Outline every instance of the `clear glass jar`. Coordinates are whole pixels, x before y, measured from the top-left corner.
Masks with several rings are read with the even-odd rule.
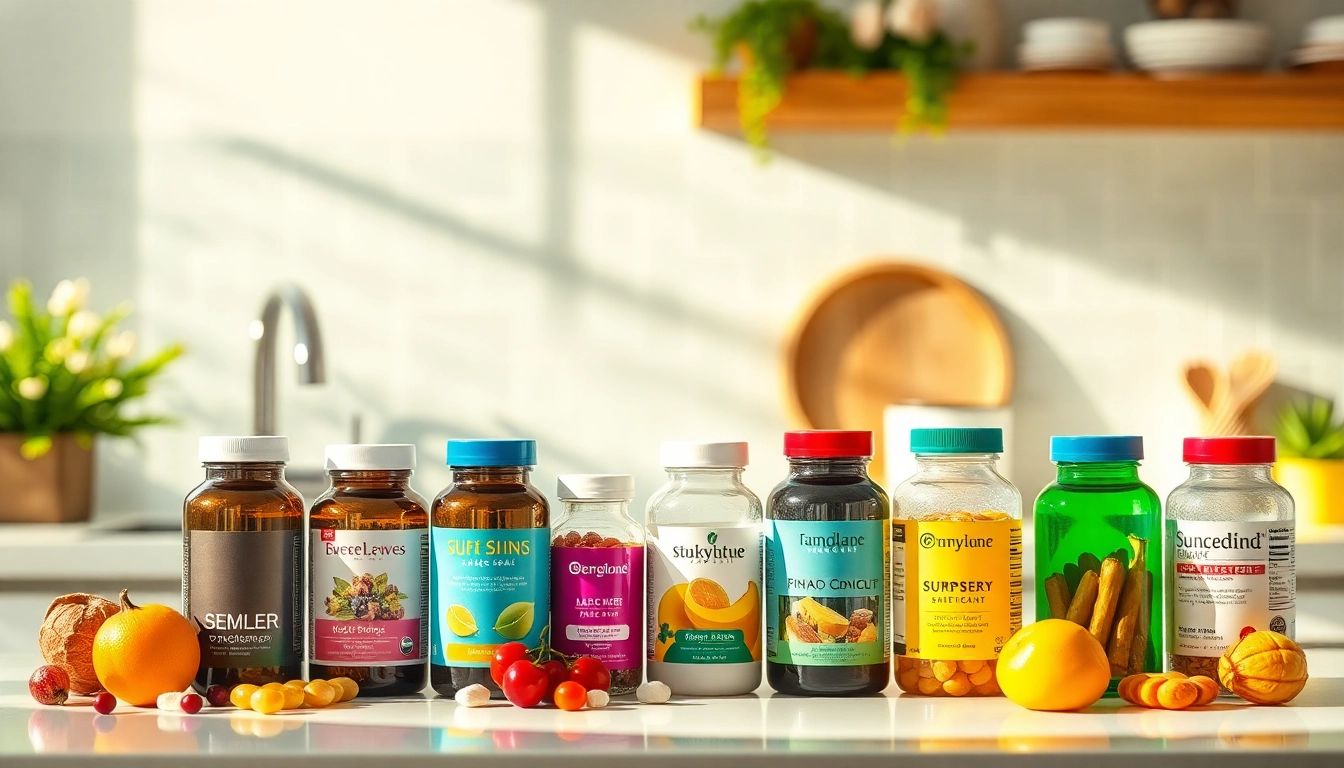
[[[332,485],[314,503],[309,514],[309,676],[315,678],[351,677],[360,685],[360,696],[418,695],[426,685],[429,630],[429,562],[428,503],[408,485],[416,462],[414,444],[380,445],[326,445],[325,462]]]
[[[766,507],[765,540],[766,621],[766,679],[774,690],[788,695],[855,696],[875,694],[888,687],[891,677],[887,607],[890,507],[886,493],[867,475],[872,449],[871,431],[814,430],[785,433],[785,454],[790,462],[789,476],[772,490]]]
[[[1046,487],[1036,500],[1034,524],[1035,544],[1036,619],[1068,619],[1086,627],[1107,652],[1111,666],[1112,690],[1125,675],[1159,671],[1162,664],[1163,621],[1161,536],[1162,532],[1161,502],[1156,493],[1139,479],[1139,462],[1143,457],[1143,440],[1137,436],[1059,436],[1051,438],[1051,460],[1057,464],[1057,480]]]
[[[289,452],[287,438],[278,436],[201,437],[199,455],[206,472],[205,481],[191,492],[184,501],[182,598],[184,615],[199,629],[201,654],[199,672],[192,686],[202,694],[214,684],[229,688],[242,683],[260,685],[303,677],[303,500],[283,476]]]
[[[1276,452],[1273,437],[1223,437],[1215,438],[1186,438],[1183,457],[1190,468],[1190,477],[1170,493],[1167,503],[1166,577],[1168,600],[1168,652],[1171,669],[1190,675],[1207,675],[1218,680],[1217,663],[1223,652],[1239,638],[1255,630],[1272,630],[1293,639],[1295,632],[1295,519],[1293,498],[1270,475]]]
[[[897,658],[897,684],[906,693],[939,696],[1001,696],[994,672],[1001,647],[1022,625],[1022,503],[1019,491],[997,471],[996,462],[1003,449],[1001,428],[945,428],[911,430],[911,449],[916,455],[917,471],[893,491],[892,554],[892,649]]]
[[[551,648],[566,656],[592,656],[602,661],[611,674],[610,695],[634,693],[641,681],[643,656],[644,536],[642,527],[629,516],[629,504],[635,492],[631,475],[576,474],[558,476],[558,493],[562,508],[552,523]]]
[[[647,678],[666,683],[676,695],[723,696],[748,694],[760,686],[762,672],[762,506],[758,497],[742,483],[742,475],[749,458],[746,442],[699,443],[693,442],[664,442],[661,447],[661,459],[670,479],[652,496],[646,511],[647,549]],[[716,608],[686,603],[686,593],[692,581],[722,594]]]

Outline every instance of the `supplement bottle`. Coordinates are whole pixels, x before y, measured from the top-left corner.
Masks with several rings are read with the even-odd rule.
[[[184,502],[182,599],[183,613],[199,631],[201,661],[193,687],[202,694],[213,684],[229,688],[241,683],[260,685],[303,677],[303,502],[297,491],[284,480],[284,468],[288,458],[288,438],[276,436],[201,437],[198,456],[205,469],[205,481],[189,494]]]
[[[408,486],[415,463],[415,446],[401,445],[328,445],[324,456],[332,485],[313,505],[310,513],[309,608],[310,623],[309,676],[317,680],[347,676],[359,683],[361,697],[415,695],[426,687],[429,622],[428,600],[429,544],[427,502]]]
[[[1295,524],[1293,499],[1270,475],[1277,454],[1273,437],[1185,438],[1183,454],[1190,469],[1190,478],[1169,494],[1166,515],[1167,539],[1168,649],[1170,669],[1190,675],[1206,675],[1218,680],[1217,666],[1220,655],[1239,638],[1256,630],[1270,630],[1295,638]]]
[[[1138,467],[1144,453],[1141,436],[1059,436],[1051,438],[1051,459],[1057,466],[1057,480],[1042,491],[1035,504],[1036,619],[1067,619],[1086,627],[1108,653],[1114,685],[1127,675],[1161,670],[1163,631],[1161,532],[1162,528],[1160,500],[1156,493],[1139,479]]]
[[[837,696],[875,694],[888,686],[891,676],[887,628],[890,516],[888,497],[866,472],[872,449],[872,432],[818,430],[785,433],[785,454],[790,462],[789,476],[772,491],[766,508],[765,543],[766,616],[767,620],[766,661],[767,682],[778,692],[795,695]]]
[[[742,473],[749,460],[746,442],[664,442],[661,447],[661,459],[670,480],[652,496],[646,512],[648,588],[647,677],[667,684],[676,695],[723,696],[748,694],[759,687],[762,676],[762,508],[760,500],[742,483]]]
[[[631,475],[575,474],[558,477],[558,497],[562,506],[552,525],[551,580],[552,627],[550,637],[553,648],[566,656],[593,656],[602,661],[611,674],[610,695],[633,693],[642,681],[644,572],[644,538],[641,526],[629,517],[628,508],[635,491]]]
[[[897,683],[905,693],[941,696],[983,696],[1002,695],[995,678],[996,660],[1005,642],[1022,624],[1022,582],[1021,497],[1016,488],[997,472],[996,462],[1003,449],[1001,428],[945,428],[911,430],[911,449],[916,455],[917,471],[893,491],[892,554],[892,648],[898,658]]]
[[[493,698],[504,698],[490,674],[489,664],[498,645],[516,640],[532,648],[539,646],[550,615],[549,596],[549,510],[545,496],[528,481],[537,459],[534,440],[448,440],[447,459],[453,474],[451,483],[434,501],[431,510],[431,688],[449,698],[468,685],[480,684],[491,690]]]

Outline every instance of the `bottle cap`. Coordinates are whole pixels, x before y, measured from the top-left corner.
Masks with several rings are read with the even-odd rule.
[[[628,501],[634,499],[634,485],[633,476],[624,474],[568,474],[557,476],[557,495],[562,500],[623,500]]]
[[[871,457],[873,453],[873,436],[871,431],[843,430],[803,430],[784,432],[784,455],[789,458],[822,458]]]
[[[744,442],[712,442],[666,441],[660,445],[661,465],[666,468],[739,468],[748,466],[748,444]]]
[[[327,470],[349,470],[353,471],[368,470],[411,470],[415,468],[416,457],[415,446],[410,444],[335,444],[325,446],[325,466]]]
[[[491,467],[536,466],[536,441],[529,439],[452,439],[447,441],[446,461],[449,466],[460,467]]]
[[[1001,428],[917,428],[910,431],[910,448],[914,454],[931,454],[938,455],[1003,453],[1003,433]]]
[[[1050,441],[1050,458],[1052,462],[1071,463],[1094,463],[1136,461],[1144,459],[1142,436],[1053,436]]]
[[[289,460],[288,438],[283,436],[204,436],[199,439],[198,455],[200,463],[283,463]]]
[[[1185,438],[1183,444],[1183,459],[1186,463],[1231,465],[1244,464],[1270,464],[1276,461],[1276,443],[1274,437],[1264,436],[1243,436],[1241,437],[1217,437]]]

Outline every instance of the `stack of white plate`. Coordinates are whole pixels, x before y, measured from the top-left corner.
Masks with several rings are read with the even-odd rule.
[[[1229,19],[1175,19],[1135,24],[1125,29],[1125,42],[1129,55],[1137,67],[1158,75],[1174,76],[1236,70],[1263,69],[1270,55],[1271,37],[1268,25],[1258,22]]]
[[[1302,46],[1290,55],[1290,62],[1294,66],[1333,71],[1344,71],[1344,15],[1336,15],[1318,19],[1309,23],[1304,30]]]
[[[1023,28],[1023,40],[1018,49],[1019,64],[1024,71],[1096,71],[1109,69],[1115,61],[1115,51],[1110,42],[1110,26],[1103,21],[1081,18],[1050,18],[1036,20],[1026,23]]]

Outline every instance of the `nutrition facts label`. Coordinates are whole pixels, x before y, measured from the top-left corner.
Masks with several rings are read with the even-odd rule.
[[[1295,586],[1294,529],[1291,523],[1182,521],[1175,523],[1171,538],[1175,559],[1174,628],[1174,655],[1219,657],[1228,646],[1250,631],[1268,629],[1293,637],[1295,629]]]

